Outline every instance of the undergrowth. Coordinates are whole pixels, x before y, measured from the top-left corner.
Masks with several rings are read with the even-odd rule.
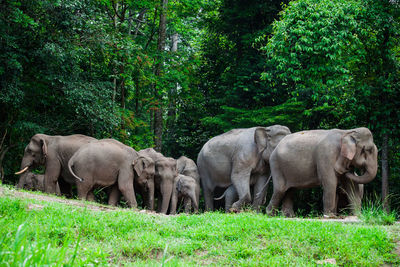
[[[387,225],[392,225],[396,220],[397,216],[397,212],[394,210],[390,211],[386,210],[381,199],[376,195],[366,197],[363,201],[363,205],[357,213],[359,218],[366,223],[370,224]]]

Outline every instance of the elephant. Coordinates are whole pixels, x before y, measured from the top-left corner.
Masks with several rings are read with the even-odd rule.
[[[283,198],[282,209],[287,209],[293,206],[292,193],[294,188],[308,188],[322,186],[323,190],[323,201],[324,217],[335,217],[336,209],[336,200],[337,188],[339,184],[344,188],[352,187],[350,183],[361,184],[365,184],[370,182],[375,178],[377,171],[377,148],[373,141],[373,136],[369,129],[363,127],[349,130],[332,129],[330,130],[317,130],[303,131],[291,134],[285,137],[271,154],[270,161],[271,172],[273,183],[273,194],[266,210],[267,214],[273,215]],[[356,169],[360,170],[363,174],[359,176],[354,173]],[[353,186],[355,191],[360,187]]]
[[[134,189],[135,193],[139,193],[142,196],[144,208],[151,210],[154,210],[154,186],[155,188],[154,182],[155,164],[153,160],[149,157],[145,155],[139,154],[138,164],[139,165],[135,166],[136,175],[148,175],[153,178],[147,180],[148,186],[143,186],[138,182],[144,179],[134,179]],[[108,190],[109,198],[108,204],[110,205],[117,206],[118,201],[119,201],[121,196],[121,192],[118,187],[118,184],[116,183]]]
[[[177,159],[177,165],[178,173],[181,174],[191,177],[195,180],[196,184],[195,193],[197,205],[198,205],[200,197],[200,177],[197,166],[194,161],[189,158],[185,156],[182,156]],[[192,208],[191,202],[190,198],[185,201],[186,203],[185,208],[185,212]]]
[[[21,164],[21,170],[15,173],[17,175],[22,175],[19,180],[24,182],[25,178],[26,172],[31,170],[39,166],[45,166],[44,182],[45,186],[45,192],[50,193],[57,193],[57,183],[59,179],[68,188],[60,187],[61,191],[69,193],[71,190],[71,184],[76,184],[76,179],[71,174],[68,169],[68,162],[74,153],[82,146],[97,139],[87,136],[78,134],[66,136],[53,136],[42,134],[35,134],[31,139],[29,143],[25,148],[24,155]]]
[[[196,191],[198,185],[197,181],[193,178],[182,174],[177,174],[179,175],[175,177],[173,190],[171,198],[170,211],[172,215],[176,214],[177,204],[180,199],[183,199],[185,204],[185,213],[189,213],[190,209],[188,207],[187,201],[190,200],[196,213],[198,212],[198,205]]]
[[[71,173],[79,182],[77,183],[78,197],[82,199],[93,200],[89,194],[96,187],[105,187],[117,185],[119,190],[125,198],[129,207],[136,208],[137,204],[134,189],[134,180],[149,192],[149,198],[154,200],[154,162],[148,159],[148,157],[142,156],[132,148],[114,139],[102,139],[82,146],[69,160],[68,167]],[[118,199],[116,200],[110,197],[109,203],[116,203]]]
[[[25,189],[34,191],[38,191],[45,192],[44,175],[42,174],[38,174],[31,172],[27,172],[26,175],[22,175],[17,185],[18,190],[19,189]],[[61,194],[60,189],[58,184],[57,182],[56,188],[56,192],[59,196]]]
[[[254,184],[254,194],[258,196],[253,199],[253,207],[258,210],[264,198],[264,194],[258,194],[262,189],[269,175],[269,159],[270,155],[281,139],[290,133],[289,127],[278,125],[274,125],[267,127],[258,127],[238,129],[234,129],[230,131],[212,138],[202,147],[197,159],[197,163],[204,195],[206,210],[213,210],[213,194],[216,187],[227,187],[233,184],[239,196],[239,200],[232,204],[231,211],[239,211],[244,204],[251,202],[250,186]]]
[[[158,204],[157,211],[165,214],[169,211],[168,210],[172,194],[175,177],[178,176],[177,168],[177,164],[176,160],[170,157],[166,157],[152,148],[148,148],[139,151],[140,154],[143,154],[153,159],[155,163],[155,173],[154,177],[155,185],[155,189],[156,195],[158,199]]]

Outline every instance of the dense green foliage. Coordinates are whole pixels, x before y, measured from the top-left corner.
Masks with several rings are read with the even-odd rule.
[[[100,138],[113,137],[137,149],[153,146],[156,138],[162,138],[162,152],[169,156],[178,157],[183,154],[195,159],[202,145],[211,137],[233,128],[277,124],[288,125],[293,132],[304,129],[369,127],[373,131],[376,144],[381,148],[384,136],[388,137],[390,180],[390,192],[399,192],[400,166],[399,142],[400,66],[400,5],[398,1],[346,0],[245,1],[235,0],[206,1],[200,0],[169,1],[166,14],[166,44],[163,50],[158,48],[159,23],[162,1],[104,0],[59,0],[55,1],[3,0],[0,5],[0,172],[6,183],[15,184],[14,172],[18,169],[24,146],[32,135],[39,132],[54,135],[81,133]],[[320,203],[320,189],[309,192],[298,192],[303,203]],[[163,136],[156,136],[155,113],[162,109]],[[366,191],[380,193],[380,170],[377,179],[366,187]],[[306,205],[297,207],[308,212],[319,207]],[[178,36],[176,44],[172,36]]]
[[[49,263],[59,266],[66,264],[81,266],[93,264],[97,266],[123,265],[136,266],[164,264],[174,266],[201,265],[266,265],[315,266],[318,261],[335,258],[338,265],[353,266],[376,266],[386,264],[399,265],[399,259],[394,253],[394,234],[400,231],[397,225],[384,227],[358,223],[349,224],[333,222],[287,220],[282,218],[269,218],[263,214],[247,213],[235,214],[207,213],[196,215],[165,216],[156,214],[148,214],[122,209],[101,211],[77,206],[36,200],[10,198],[3,195],[0,199],[0,252],[0,265],[42,265]],[[5,195],[12,194],[8,189],[2,188]]]

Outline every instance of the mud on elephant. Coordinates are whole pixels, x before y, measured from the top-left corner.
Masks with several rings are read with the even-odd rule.
[[[273,214],[283,198],[282,209],[287,209],[293,206],[292,193],[293,189],[298,188],[308,188],[322,186],[323,190],[323,198],[324,216],[330,217],[335,215],[336,211],[336,201],[337,189],[339,184],[345,188],[350,188],[352,183],[356,184],[363,184],[371,182],[375,178],[377,171],[377,148],[373,141],[373,136],[369,129],[365,128],[355,128],[357,129],[343,130],[338,129],[326,130],[315,130],[298,132],[287,136],[281,141],[272,154],[270,160],[271,171],[273,182],[273,194],[267,208],[267,214]],[[363,173],[359,176],[355,174],[356,169]],[[359,187],[353,186],[356,191]]]
[[[29,143],[25,148],[23,158],[21,162],[21,170],[14,174],[21,175],[20,180],[24,181],[28,171],[30,171],[39,166],[45,166],[44,183],[45,188],[44,191],[48,193],[57,193],[57,183],[60,177],[64,182],[60,191],[70,193],[70,184],[75,184],[77,180],[72,176],[68,169],[68,161],[77,150],[82,146],[97,139],[87,136],[78,134],[67,136],[53,136],[42,134],[35,134],[31,139]]]
[[[269,176],[269,157],[282,138],[291,133],[287,126],[275,125],[268,127],[256,127],[244,129],[235,129],[228,132],[212,138],[205,144],[198,155],[197,164],[199,171],[205,200],[206,210],[213,210],[213,194],[216,187],[227,187],[233,184],[240,198],[232,206],[232,211],[239,211],[243,205],[251,202],[250,186],[254,184],[254,196],[252,205],[256,209],[258,209],[266,195],[261,192]]]

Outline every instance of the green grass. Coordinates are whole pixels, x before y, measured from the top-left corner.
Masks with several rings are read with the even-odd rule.
[[[387,225],[391,225],[395,223],[397,216],[397,212],[394,210],[390,211],[386,211],[384,207],[380,198],[376,195],[372,196],[366,198],[363,202],[361,209],[357,212],[360,219],[365,222],[370,224]]]
[[[400,265],[400,260],[394,253],[395,243],[390,233],[399,233],[399,226],[385,226],[364,224],[345,224],[333,222],[287,220],[282,218],[271,218],[264,215],[247,212],[238,214],[208,213],[193,215],[168,216],[136,212],[126,209],[107,211],[96,211],[85,208],[29,199],[17,199],[8,194],[0,199],[0,266],[11,265],[31,266],[35,265],[78,266],[88,265],[105,266],[113,265],[162,266],[212,265],[279,266],[285,265],[296,266],[315,266],[317,261],[334,258],[338,265],[353,266],[375,266],[385,264]]]

